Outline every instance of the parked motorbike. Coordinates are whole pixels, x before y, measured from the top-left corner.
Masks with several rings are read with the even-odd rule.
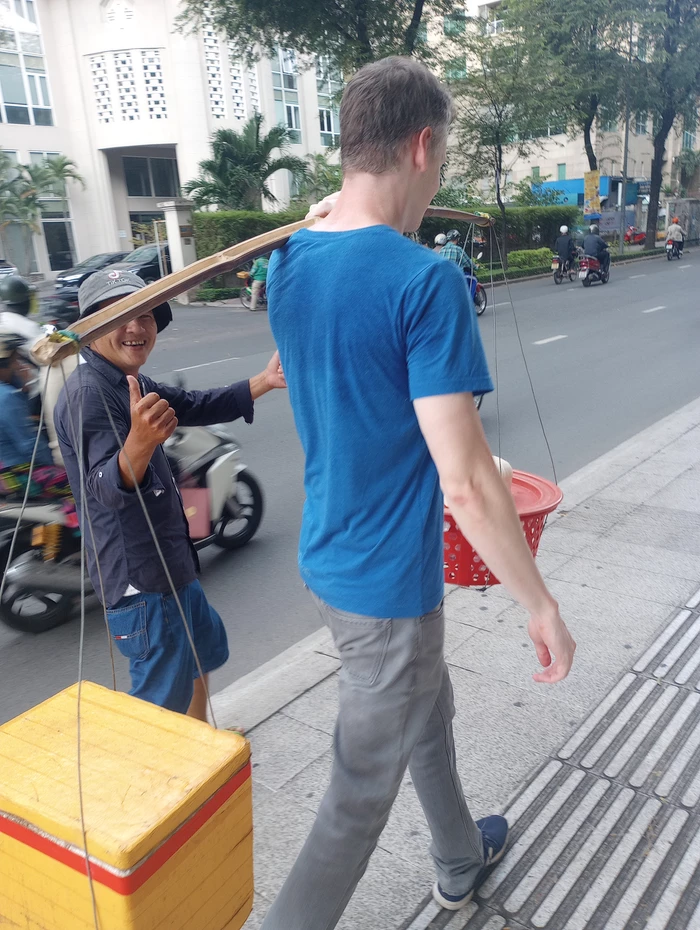
[[[473,302],[477,316],[482,316],[487,307],[487,297],[486,290],[482,284],[478,281],[476,275],[469,272],[465,269],[465,277]],[[483,255],[481,251],[476,257],[476,261],[479,261]],[[475,262],[473,265],[474,271],[478,270],[479,266]]]
[[[607,284],[610,277],[610,271],[609,267],[603,273],[601,264],[599,260],[592,256],[585,255],[580,259],[578,276],[584,287],[590,287],[594,281],[599,281],[603,284]]]
[[[246,309],[250,309],[252,305],[252,281],[249,271],[238,271],[237,276],[241,281],[241,286],[239,295],[241,303]],[[266,281],[264,282],[259,294],[256,308],[262,309],[267,307]]]
[[[634,226],[628,226],[624,236],[624,242],[628,244],[643,245],[646,240],[646,233],[639,230]]]
[[[666,242],[666,256],[669,262],[675,258],[682,259],[683,251],[682,243],[672,239],[668,239]]]
[[[0,607],[0,620],[15,630],[38,634],[68,621],[81,592],[80,538],[66,526],[60,503],[31,500],[25,508],[11,561],[8,565],[12,536],[21,512],[21,499],[0,495],[0,566],[5,570],[6,582]],[[181,494],[194,546],[198,550],[213,544],[228,551],[248,544],[258,530],[263,514],[263,495],[260,485],[241,460],[240,445],[219,426],[178,428],[165,444],[165,449]]]

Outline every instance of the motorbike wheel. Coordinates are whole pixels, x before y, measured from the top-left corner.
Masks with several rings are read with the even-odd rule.
[[[558,269],[553,273],[554,283],[559,286],[562,282],[563,278],[562,272]]]
[[[610,278],[610,273],[608,269],[601,277],[601,281],[603,285],[608,283]]]
[[[487,307],[487,297],[486,290],[482,287],[477,287],[474,299],[474,303],[477,316],[482,316]]]
[[[76,599],[71,594],[39,592],[29,592],[7,583],[0,605],[0,620],[9,627],[20,632],[39,634],[68,622],[71,618]],[[7,548],[0,556],[0,562],[4,565],[9,548],[9,544]],[[20,556],[26,549],[16,548],[13,556]]]
[[[239,298],[240,296],[240,301],[243,307],[247,309],[250,309],[252,302],[252,294],[248,286],[241,288]]]
[[[221,548],[231,550],[239,548],[247,544],[257,532],[263,516],[264,504],[262,489],[251,473],[246,469],[238,473],[236,491],[227,501],[225,515],[217,527],[214,543]]]
[[[582,283],[584,287],[590,287],[591,285],[591,280],[589,275],[588,275],[583,279]]]
[[[673,256],[673,255],[672,251],[667,251],[666,255],[669,262],[672,260]]]

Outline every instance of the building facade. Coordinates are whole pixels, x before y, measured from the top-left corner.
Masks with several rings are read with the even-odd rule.
[[[211,133],[220,128],[238,129],[256,110],[264,115],[264,130],[282,122],[292,133],[291,153],[299,156],[330,151],[339,139],[337,95],[341,85],[320,62],[299,62],[292,51],[283,50],[250,66],[232,56],[226,40],[205,24],[201,33],[185,35],[175,29],[180,0],[0,0],[0,147],[20,164],[42,160],[46,155],[63,154],[74,161],[86,187],[69,182],[65,195],[43,199],[41,229],[33,238],[32,271],[48,278],[79,260],[99,252],[128,250],[139,244],[144,229],[163,216],[157,205],[178,195],[181,185],[198,174],[198,163],[209,156]],[[283,205],[290,197],[289,173],[281,171],[270,180],[271,191]],[[10,262],[23,246],[19,230],[9,229],[4,237]]]

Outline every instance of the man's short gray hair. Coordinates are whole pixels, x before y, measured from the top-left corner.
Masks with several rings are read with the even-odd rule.
[[[444,140],[454,115],[454,104],[448,91],[424,65],[410,58],[390,57],[367,65],[360,69],[348,83],[343,96],[340,111],[341,162],[344,172],[361,172],[379,175],[396,167],[410,139],[429,126],[433,131],[435,144]]]

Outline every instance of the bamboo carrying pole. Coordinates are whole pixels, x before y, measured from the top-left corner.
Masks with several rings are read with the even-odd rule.
[[[52,366],[98,338],[111,332],[143,313],[156,307],[210,278],[239,268],[245,263],[284,245],[295,232],[311,226],[317,221],[316,217],[278,228],[201,259],[182,269],[158,280],[75,323],[70,330],[70,338],[57,333],[41,338],[33,347],[32,353],[38,364]],[[494,224],[494,217],[443,207],[429,207],[424,216],[472,223],[481,227],[488,227]]]

